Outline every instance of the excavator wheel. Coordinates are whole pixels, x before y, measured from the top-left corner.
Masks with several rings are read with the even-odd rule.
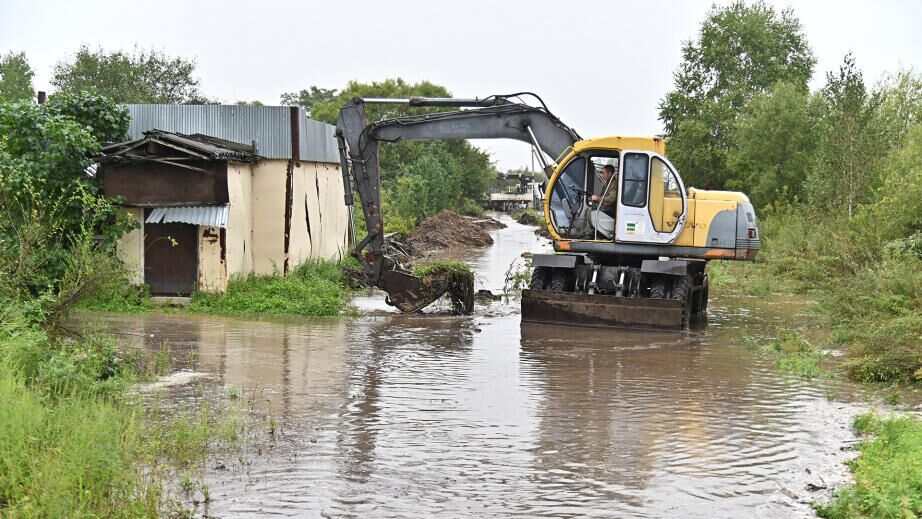
[[[665,281],[662,276],[656,276],[653,280],[651,286],[650,294],[650,298],[655,299],[665,299],[665,293],[666,289],[665,285]]]
[[[682,303],[683,310],[682,313],[682,327],[687,326],[692,308],[689,299],[688,301],[689,283],[689,276],[684,275],[682,276],[675,276],[672,281],[672,285],[671,289],[670,298],[674,300]]]
[[[670,295],[671,299],[682,301],[685,301],[688,293],[688,276],[676,276],[673,280],[671,293]]]
[[[551,274],[551,279],[548,288],[549,291],[558,292],[566,292],[569,277],[567,272],[563,269],[554,269]]]
[[[534,267],[529,285],[529,290],[544,290],[550,273],[550,267]]]
[[[707,274],[704,274],[701,288],[695,293],[695,297],[693,301],[692,312],[695,315],[704,314],[707,310],[709,294],[709,286]]]

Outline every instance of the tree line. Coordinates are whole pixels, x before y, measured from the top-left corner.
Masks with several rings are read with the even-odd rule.
[[[496,171],[488,155],[463,140],[432,143],[401,143],[382,147],[380,154],[383,198],[389,230],[408,232],[422,219],[449,208],[462,212],[479,212],[477,201],[487,194]],[[154,103],[201,104],[218,102],[204,95],[195,74],[195,61],[137,48],[130,52],[120,50],[111,52],[82,46],[73,57],[55,64],[51,82],[57,92],[77,94],[85,92],[104,97],[116,103]],[[427,81],[410,83],[398,78],[369,83],[351,82],[340,90],[313,86],[298,92],[283,93],[279,98],[283,105],[301,105],[315,119],[336,125],[339,108],[354,96],[373,97],[405,97],[416,95],[445,97],[452,95],[446,87]],[[23,52],[0,56],[0,101],[28,101],[34,97],[31,81],[34,74]],[[369,108],[370,117],[409,115],[419,109],[403,108]],[[236,101],[242,105],[262,105],[257,101]]]

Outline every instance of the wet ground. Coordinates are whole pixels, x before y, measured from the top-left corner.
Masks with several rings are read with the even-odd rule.
[[[778,325],[795,326],[809,310],[809,303],[776,298],[728,297],[711,301],[709,324],[698,331],[668,333],[520,326],[517,301],[480,306],[473,317],[417,317],[391,314],[375,295],[355,301],[369,316],[353,319],[250,321],[182,315],[98,316],[106,326],[151,347],[168,340],[189,371],[207,374],[193,382],[255,390],[285,426],[277,447],[253,460],[246,470],[209,471],[210,515],[222,517],[296,516],[301,517],[538,517],[812,517],[809,503],[847,479],[848,446],[855,441],[847,426],[862,407],[841,398],[855,389],[827,379],[808,381],[778,374],[772,359],[747,346],[742,336],[769,335]],[[508,265],[524,251],[546,247],[528,228],[502,216],[508,228],[494,231],[495,246],[467,259],[478,274],[478,288],[501,289]]]

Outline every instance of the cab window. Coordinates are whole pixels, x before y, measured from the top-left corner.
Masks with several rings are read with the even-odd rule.
[[[553,224],[558,233],[563,237],[568,237],[570,233],[572,224],[578,213],[580,200],[579,192],[585,189],[586,181],[586,160],[582,157],[577,157],[566,166],[554,184],[549,205]]]
[[[623,159],[623,173],[624,177],[623,181],[622,202],[623,205],[634,207],[645,207],[647,199],[648,171],[648,158],[646,154],[628,153]]]
[[[684,204],[678,180],[675,174],[663,160],[654,156],[651,161],[650,174],[650,184],[649,209],[654,228],[658,232],[670,233],[675,229],[679,215],[684,211]]]

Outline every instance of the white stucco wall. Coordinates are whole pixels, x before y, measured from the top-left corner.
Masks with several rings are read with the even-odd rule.
[[[250,164],[228,163],[228,181],[229,201],[228,220],[226,234],[226,263],[228,276],[245,275],[253,271],[253,189],[252,182],[254,166]]]
[[[222,250],[221,237],[222,229],[218,227],[198,226],[197,230],[198,236],[198,290],[210,292],[225,292],[227,283],[227,272],[225,260],[222,256]]]
[[[139,285],[144,283],[144,237],[143,232],[144,208],[122,208],[121,212],[136,222],[138,227],[123,235],[117,244],[117,250],[120,257],[124,263],[129,274],[129,282]]]
[[[349,223],[347,210],[343,200],[344,190],[339,167],[331,164],[305,162],[293,171],[293,196],[291,236],[289,251],[290,265],[297,265],[311,259],[321,258],[338,260],[342,258],[347,245]]]

